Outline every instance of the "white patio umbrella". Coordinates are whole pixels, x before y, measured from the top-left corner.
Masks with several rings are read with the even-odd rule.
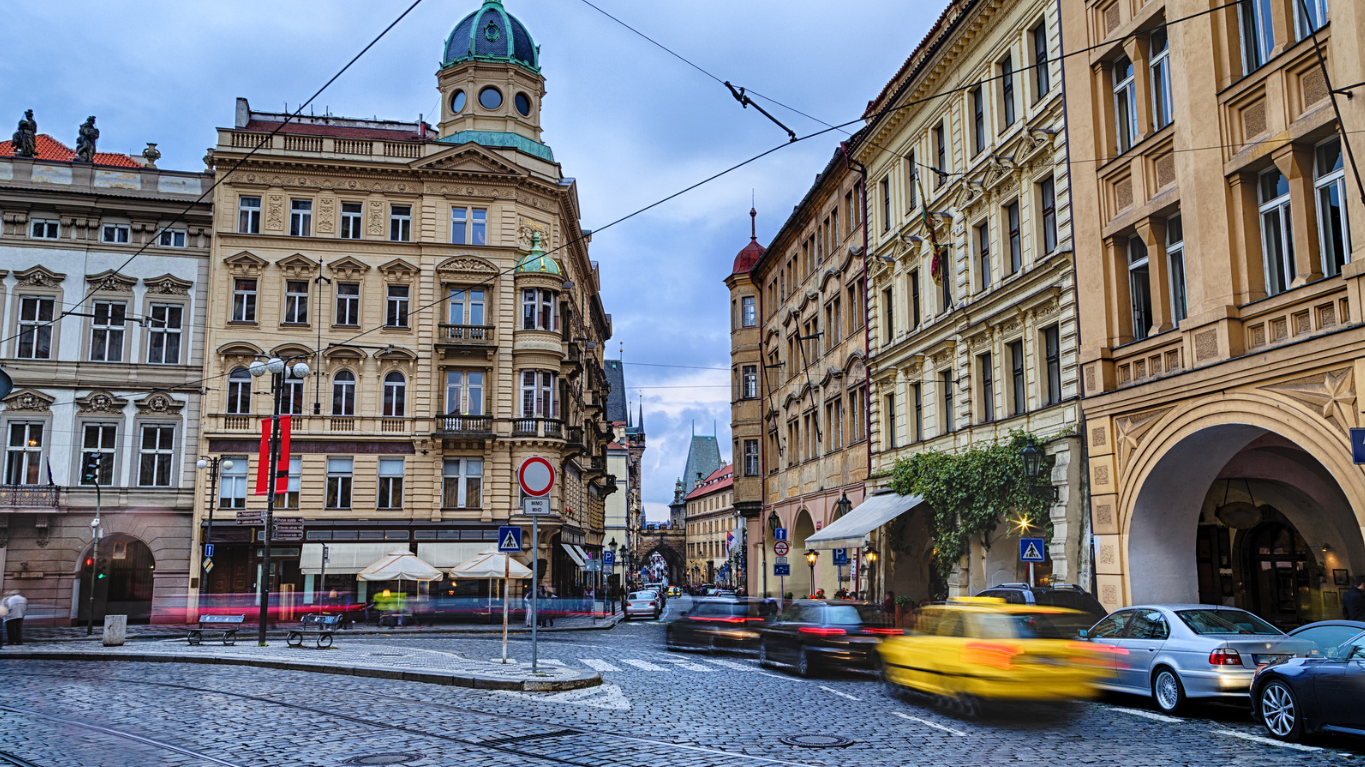
[[[532,571],[506,554],[500,553],[495,549],[486,549],[471,559],[457,566],[450,571],[453,578],[476,579],[503,579],[503,631],[502,662],[507,663],[508,601],[508,582],[510,578],[526,579],[532,577]]]
[[[406,549],[399,549],[386,555],[359,573],[356,579],[367,581],[399,581],[401,590],[401,581],[412,580],[420,582],[429,582],[441,580],[444,576],[441,571],[411,553]]]

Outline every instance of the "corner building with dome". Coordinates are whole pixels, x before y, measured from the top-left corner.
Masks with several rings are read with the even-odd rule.
[[[612,437],[602,354],[612,326],[600,296],[598,266],[589,257],[590,232],[581,229],[577,182],[564,174],[540,131],[545,85],[537,47],[527,28],[496,0],[488,1],[457,23],[445,42],[436,76],[442,107],[437,124],[321,116],[295,117],[258,111],[238,98],[234,125],[220,129],[210,158],[220,174],[242,163],[216,190],[207,305],[196,321],[205,324],[206,390],[199,456],[221,459],[217,479],[198,471],[189,610],[202,595],[254,595],[262,588],[262,527],[236,524],[238,512],[266,509],[266,496],[254,494],[262,421],[272,412],[271,376],[251,377],[250,363],[271,357],[308,364],[310,376],[285,379],[281,409],[292,418],[289,492],[276,497],[276,517],[302,517],[303,540],[273,539],[270,587],[285,621],[327,605],[372,603],[381,589],[406,591],[410,598],[488,596],[488,582],[451,580],[448,570],[496,543],[498,526],[521,515],[515,468],[530,454],[550,458],[559,476],[534,545],[526,518],[524,564],[538,556],[542,583],[564,598],[592,583],[583,563],[601,555],[604,499],[617,488],[607,471],[606,448]],[[448,574],[430,585],[359,583],[360,570],[395,550],[406,550]],[[204,543],[215,545],[211,568],[204,569]]]

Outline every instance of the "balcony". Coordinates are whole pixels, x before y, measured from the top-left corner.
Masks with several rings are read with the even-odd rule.
[[[416,418],[353,415],[349,416],[300,414],[291,416],[291,433],[295,435],[356,435],[361,434],[412,435],[421,431]],[[269,414],[210,414],[205,416],[205,430],[210,433],[239,433],[259,435],[261,430],[261,420],[268,418]]]
[[[586,445],[584,437],[584,427],[580,426],[568,426],[566,429],[566,437],[567,447],[575,451],[580,452],[586,451]]]
[[[512,420],[512,432],[511,436],[521,438],[533,438],[540,437],[554,439],[563,439],[564,433],[563,422],[556,419],[532,418],[517,418]]]
[[[54,508],[58,506],[60,495],[60,487],[52,485],[0,485],[0,508]]]
[[[455,415],[438,415],[436,419],[436,435],[440,437],[457,438],[484,438],[493,436],[493,416]]]
[[[495,344],[495,327],[482,325],[457,325],[442,323],[438,326],[436,345],[486,346]]]

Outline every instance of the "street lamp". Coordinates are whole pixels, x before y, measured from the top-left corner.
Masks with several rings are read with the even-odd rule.
[[[873,570],[878,558],[878,554],[876,550],[869,545],[863,552],[863,557],[867,564],[868,573],[867,577],[868,583],[868,595],[872,597],[873,587]]]
[[[805,553],[805,557],[808,563],[810,570],[810,579],[811,595],[813,596],[815,592],[815,588],[814,571],[817,559],[819,554],[817,550],[809,549]]]
[[[211,562],[210,551],[214,513],[217,499],[217,493],[216,489],[220,468],[220,457],[214,457],[208,458],[202,457],[196,463],[197,468],[201,470],[211,467],[210,476],[210,493],[207,518],[207,525],[203,541],[205,561]],[[234,465],[231,460],[221,460],[221,470],[228,471],[232,469]],[[204,581],[198,594],[202,595],[207,585],[207,577],[211,565],[204,571]]]
[[[1037,487],[1033,481],[1038,479],[1041,473],[1044,454],[1036,445],[1030,443],[1018,452],[1023,463],[1024,475],[1026,479],[1030,480],[1030,486],[1033,492],[1041,497],[1050,499],[1054,503],[1059,499],[1059,489],[1054,485],[1043,487]]]
[[[848,513],[852,508],[852,504],[847,497],[846,491],[842,495],[840,500],[835,503],[835,519],[837,519]]]

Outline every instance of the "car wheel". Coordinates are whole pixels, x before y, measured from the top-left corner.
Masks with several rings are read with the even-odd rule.
[[[904,693],[904,689],[893,681],[887,673],[885,666],[882,666],[879,670],[879,678],[883,685],[886,695],[893,700],[897,700],[901,699]]]
[[[1186,699],[1182,684],[1176,672],[1166,667],[1160,667],[1152,681],[1152,695],[1159,708],[1166,714],[1176,714],[1185,706]]]
[[[769,654],[769,650],[766,641],[761,641],[758,648],[758,662],[760,666],[766,668],[772,665]]]
[[[814,671],[814,667],[804,645],[799,648],[795,668],[798,675],[802,677],[811,677]]]
[[[1290,742],[1298,741],[1303,735],[1303,726],[1302,719],[1295,695],[1289,685],[1279,680],[1269,682],[1263,689],[1258,697],[1261,719],[1271,736],[1277,739]]]

